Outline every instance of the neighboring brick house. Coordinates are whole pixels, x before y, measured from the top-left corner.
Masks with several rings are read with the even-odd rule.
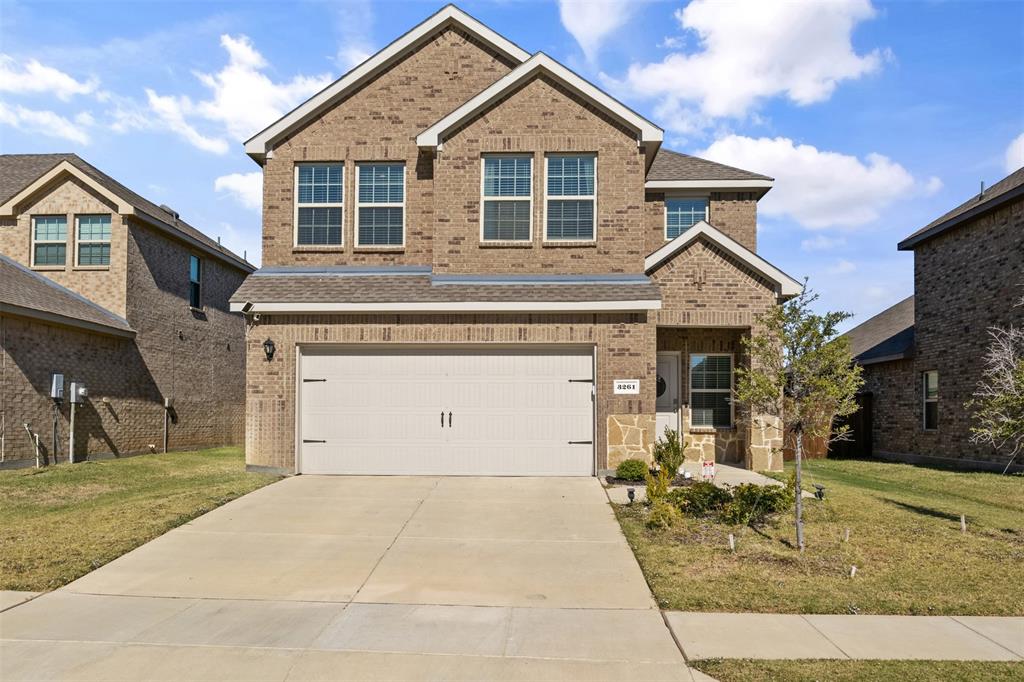
[[[872,436],[870,444],[862,444],[877,456],[905,461],[943,463],[968,468],[1004,469],[1006,455],[970,442],[971,410],[965,406],[982,377],[982,360],[989,341],[989,327],[1024,326],[1024,307],[1015,305],[1024,295],[1024,167],[901,241],[898,249],[914,251],[915,294],[847,332],[854,355],[864,369],[864,393],[870,395]]]
[[[650,458],[652,443],[665,427],[682,428],[690,440],[687,454],[762,469],[781,469],[778,428],[732,405],[730,390],[742,354],[741,339],[755,327],[757,315],[800,291],[800,284],[756,255],[756,204],[773,184],[764,176],[662,149],[663,130],[542,53],[530,54],[450,4],[247,142],[245,151],[264,168],[263,265],[232,297],[232,309],[246,313],[253,324],[248,337],[247,464],[288,473],[594,475],[631,456]]]
[[[0,411],[3,428],[3,460],[34,458],[34,446],[23,424],[39,434],[44,453],[52,456],[56,420],[58,461],[68,458],[70,402],[65,398],[55,410],[50,394],[52,374],[63,374],[66,390],[72,381],[85,383],[89,396],[76,409],[75,460],[101,454],[119,455],[164,449],[165,416],[168,448],[177,449],[241,443],[244,426],[245,319],[229,310],[228,299],[254,267],[180,219],[172,210],[149,202],[73,154],[0,155],[0,360]]]

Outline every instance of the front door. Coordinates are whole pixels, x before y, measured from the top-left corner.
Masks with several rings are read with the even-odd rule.
[[[679,416],[680,398],[679,394],[680,384],[680,355],[674,351],[665,353],[657,353],[656,403],[656,436],[661,439],[666,428],[680,431]]]

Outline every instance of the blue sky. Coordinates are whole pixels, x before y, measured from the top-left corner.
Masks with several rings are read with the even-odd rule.
[[[1024,2],[879,2],[840,0],[828,3],[563,1],[549,2],[460,2],[460,7],[531,52],[542,49],[666,128],[666,146],[771,175],[777,185],[759,205],[759,252],[795,277],[809,276],[824,308],[849,310],[861,321],[912,292],[912,255],[895,251],[899,240],[1024,163]],[[154,201],[174,206],[188,221],[259,262],[259,169],[241,150],[244,139],[439,8],[442,3],[410,2],[42,2],[0,1],[0,152],[74,151]]]

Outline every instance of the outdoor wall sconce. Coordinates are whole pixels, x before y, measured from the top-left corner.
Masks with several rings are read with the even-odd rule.
[[[269,338],[263,342],[262,346],[266,356],[267,361],[272,361],[273,358],[276,351],[275,343]]]

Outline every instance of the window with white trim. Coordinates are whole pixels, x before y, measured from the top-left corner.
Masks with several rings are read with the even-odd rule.
[[[922,421],[924,430],[937,430],[938,426],[938,381],[939,377],[937,371],[924,371],[922,375]]]
[[[67,234],[67,218],[63,215],[53,215],[49,216],[32,216],[32,266],[64,266],[66,262]]]
[[[111,215],[78,215],[76,219],[76,265],[83,267],[110,265],[111,232]]]
[[[547,157],[545,238],[549,241],[593,241],[595,237],[596,217],[596,155],[551,155]]]
[[[483,157],[482,201],[482,240],[487,241],[530,241],[532,234],[532,156],[493,155]]]
[[[697,223],[708,219],[708,198],[666,198],[665,202],[666,222],[666,239],[672,240]]]
[[[357,163],[357,246],[404,246],[404,196],[405,166],[401,163]]]
[[[304,163],[296,165],[296,189],[295,242],[297,246],[341,246],[343,242],[343,187],[344,165],[340,163]]]
[[[699,427],[730,428],[733,424],[733,406],[732,399],[733,379],[732,354],[691,354],[690,359],[689,374],[691,425]]]
[[[189,255],[189,303],[190,307],[198,309],[202,307],[201,285],[202,275],[202,263],[200,258],[194,255]]]

